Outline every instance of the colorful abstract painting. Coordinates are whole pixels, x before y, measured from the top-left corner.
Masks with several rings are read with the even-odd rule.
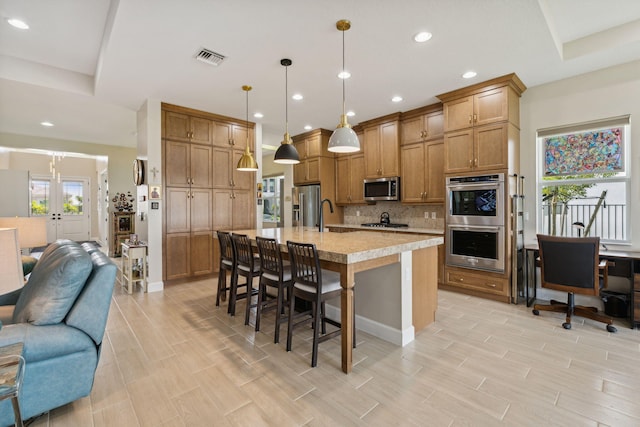
[[[544,139],[545,155],[545,176],[576,175],[590,173],[608,173],[624,171],[622,128],[611,128],[549,137]]]

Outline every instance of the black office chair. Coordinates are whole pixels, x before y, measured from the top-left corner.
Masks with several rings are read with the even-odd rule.
[[[599,246],[600,242],[598,237],[562,237],[543,235],[538,234],[538,238],[541,270],[541,283],[544,288],[568,292],[567,303],[551,300],[549,305],[534,304],[533,315],[539,315],[539,311],[566,312],[566,321],[561,325],[566,329],[571,329],[571,316],[576,315],[605,323],[607,331],[614,333],[618,330],[612,325],[613,321],[610,317],[598,312],[597,307],[576,306],[574,300],[574,294],[598,296],[601,288],[605,285],[605,280],[607,276],[607,268],[606,261],[599,262]]]
[[[339,273],[320,268],[320,262],[315,244],[298,243],[287,240],[287,244],[293,279],[292,295],[290,297],[286,351],[291,351],[293,329],[298,326],[312,321],[313,329],[312,356],[311,367],[317,367],[317,360],[318,344],[341,334],[341,323],[325,317],[325,301],[340,297],[342,290]],[[296,297],[311,303],[311,310],[295,314],[295,301]],[[340,328],[330,333],[326,332],[326,322]],[[355,333],[355,313],[354,313],[353,336],[353,343],[354,349],[356,344]]]

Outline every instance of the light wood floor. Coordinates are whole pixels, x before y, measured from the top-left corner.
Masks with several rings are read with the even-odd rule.
[[[536,318],[524,305],[508,305],[439,290],[439,305],[436,322],[421,332],[413,343],[401,348],[359,332],[352,375],[340,372],[340,338],[321,344],[318,367],[310,368],[310,331],[296,330],[293,352],[285,352],[286,326],[280,344],[273,344],[273,313],[266,315],[261,333],[243,324],[243,316],[228,317],[225,306],[215,307],[214,279],[166,288],[163,292],[126,294],[116,285],[101,358],[91,395],[35,420],[32,426],[412,426],[556,426],[639,426],[640,418],[640,331],[631,330],[624,321],[617,322],[618,334],[608,334],[603,324],[576,319],[570,332],[560,327],[564,316],[547,312]],[[244,302],[239,303],[239,313],[243,313]]]

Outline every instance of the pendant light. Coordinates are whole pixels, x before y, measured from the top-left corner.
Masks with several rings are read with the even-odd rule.
[[[280,61],[281,65],[285,67],[285,129],[284,138],[276,152],[274,158],[274,163],[285,164],[296,164],[300,163],[299,155],[296,148],[292,143],[291,137],[288,131],[288,67],[293,64],[291,60],[285,58]]]
[[[347,121],[347,118],[345,110],[345,79],[342,80],[343,107],[340,122],[330,138],[328,145],[328,152],[347,153],[356,152],[360,150],[360,144],[357,136]],[[350,21],[346,20],[341,20],[336,23],[336,28],[342,32],[342,50],[343,54],[342,58],[343,62],[342,72],[345,72],[345,61],[344,32],[350,29],[351,25]]]
[[[246,114],[247,136],[246,146],[245,150],[243,154],[239,160],[237,166],[237,171],[258,171],[258,165],[251,154],[249,146],[249,124],[248,107],[249,103],[248,98],[249,91],[251,91],[253,87],[246,85],[242,86],[242,88],[246,93]]]

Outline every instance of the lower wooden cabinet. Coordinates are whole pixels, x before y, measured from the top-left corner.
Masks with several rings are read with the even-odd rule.
[[[178,233],[166,235],[166,245],[164,265],[165,265],[165,276],[167,280],[181,279],[196,276],[209,274],[213,272],[213,232],[201,232],[199,233]]]
[[[510,283],[507,275],[501,273],[497,273],[447,266],[445,268],[445,278],[442,288],[445,289],[457,290],[474,295],[486,297],[506,302],[509,302]]]

